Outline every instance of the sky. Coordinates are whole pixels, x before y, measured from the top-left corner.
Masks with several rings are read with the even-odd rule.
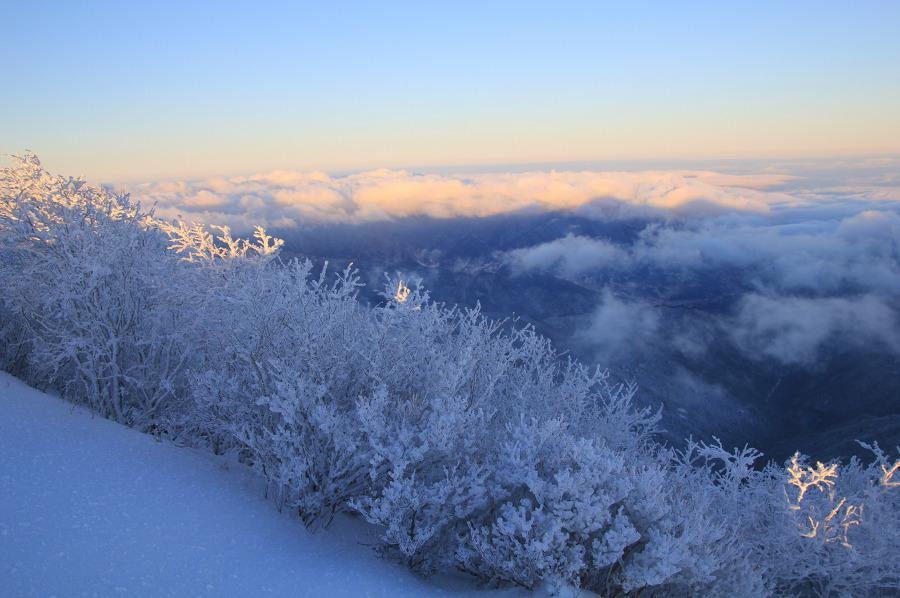
[[[662,161],[900,155],[900,2],[471,2],[299,2],[283,3],[45,2],[4,0],[0,39],[5,78],[0,99],[0,153],[37,152],[50,169],[108,183],[227,176],[282,170],[350,172],[379,168],[405,169],[628,160]]]

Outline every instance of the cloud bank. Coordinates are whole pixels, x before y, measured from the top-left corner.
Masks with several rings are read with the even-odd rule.
[[[557,272],[566,277],[577,277],[583,273],[602,268],[620,269],[626,267],[631,258],[629,252],[608,241],[570,234],[556,240],[531,247],[509,251],[506,258],[515,270],[520,273],[534,270]]]
[[[883,299],[871,295],[847,298],[774,297],[750,294],[741,301],[731,333],[740,348],[747,354],[767,356],[785,364],[800,365],[813,365],[819,360],[824,346],[829,342],[838,342],[843,346],[889,351],[896,354],[900,353],[900,331],[897,314]]]
[[[635,239],[627,242],[572,232],[550,241],[506,252],[502,258],[514,274],[548,273],[600,290],[602,298],[579,337],[582,342],[592,342],[599,358],[634,353],[624,345],[636,343],[660,353],[700,356],[712,343],[725,338],[749,358],[808,368],[831,353],[847,350],[870,350],[900,355],[900,178],[895,160],[885,172],[864,171],[859,177],[849,173],[844,184],[835,184],[833,173],[780,180],[757,179],[759,204],[715,202],[716,210],[695,211],[677,210],[648,214]],[[611,217],[598,212],[596,202],[580,212],[596,218]],[[622,334],[623,318],[635,322],[638,329]],[[711,311],[705,319],[690,316],[694,309]],[[716,182],[733,186],[736,182],[724,177]],[[699,295],[703,306],[684,298]]]
[[[900,160],[885,160],[833,165],[799,164],[795,169],[767,167],[730,174],[710,170],[594,171],[545,171],[451,175],[375,170],[340,177],[320,172],[281,171],[249,176],[137,185],[129,191],[164,217],[227,224],[241,232],[257,224],[283,231],[317,225],[369,223],[415,217],[442,219],[487,217],[514,213],[561,212],[586,220],[640,222],[637,237],[628,243],[574,230],[550,241],[507,251],[498,258],[515,274],[538,272],[596,285],[602,297],[580,335],[582,343],[594,338],[599,355],[632,355],[624,346],[637,338],[645,345],[696,356],[712,338],[723,335],[748,356],[791,364],[811,364],[832,346],[869,344],[897,353],[900,263]],[[664,308],[670,289],[693,285],[721,285],[731,304],[715,323],[674,324]],[[661,281],[653,292],[641,287],[648,272]],[[608,280],[613,276],[631,282],[627,294]]]
[[[899,201],[880,210],[865,209],[847,216],[828,219],[816,212],[806,217],[795,213],[788,222],[776,208],[764,217],[732,215],[719,218],[648,222],[634,245],[619,245],[604,239],[571,234],[549,242],[508,252],[504,257],[515,272],[548,271],[570,278],[611,270],[625,272],[641,267],[690,272],[725,270],[741,273],[747,283],[755,287],[793,293],[830,294],[875,292],[900,294],[900,205]]]
[[[146,183],[128,189],[145,204],[156,205],[159,215],[207,222],[226,223],[242,230],[258,223],[271,228],[288,228],[321,223],[359,223],[418,216],[437,218],[482,217],[525,211],[581,210],[598,217],[638,217],[667,214],[689,216],[736,212],[768,213],[773,205],[796,202],[796,198],[774,189],[794,179],[790,175],[774,174],[729,175],[706,171],[583,172],[540,172],[477,174],[469,176],[418,174],[403,171],[377,170],[337,177],[320,172],[305,173],[284,171],[258,175],[193,181]]]
[[[661,312],[647,302],[639,300],[628,300],[616,296],[607,289],[602,295],[602,299],[590,317],[588,326],[576,334],[576,342],[594,344],[597,352],[598,361],[608,363],[620,363],[624,360],[630,360],[646,343],[652,343],[660,332]],[[596,343],[597,339],[602,339],[602,343]]]

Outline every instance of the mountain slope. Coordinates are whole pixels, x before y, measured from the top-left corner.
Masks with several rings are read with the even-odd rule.
[[[178,447],[92,415],[85,410],[39,392],[0,371],[0,587],[4,596],[89,596],[93,595],[212,596],[356,596],[513,595],[513,591],[497,592],[476,589],[464,579],[421,580],[398,565],[379,559],[366,544],[373,536],[373,530],[353,519],[339,519],[331,529],[314,534],[305,530],[296,518],[278,512],[263,496],[260,484],[240,466],[203,453]]]

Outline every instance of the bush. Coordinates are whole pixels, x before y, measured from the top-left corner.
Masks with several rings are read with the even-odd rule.
[[[128,198],[90,187],[80,181],[47,175],[35,157],[29,156],[15,169],[4,171],[0,184],[0,219],[4,310],[12,322],[5,323],[9,347],[16,347],[14,361],[31,382],[58,387],[69,400],[85,403],[103,415],[147,431],[173,400],[186,355],[185,310],[180,309],[176,257],[166,250],[166,237],[147,224],[150,216],[131,204]]]

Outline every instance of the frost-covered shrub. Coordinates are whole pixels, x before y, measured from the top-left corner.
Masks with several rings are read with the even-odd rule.
[[[866,466],[855,457],[845,466],[836,463],[810,465],[808,457],[797,454],[782,466],[771,463],[761,469],[751,467],[760,454],[750,448],[729,453],[719,445],[689,443],[688,448],[678,461],[681,474],[689,479],[699,474],[708,479],[690,482],[695,488],[702,489],[715,498],[705,516],[727,523],[732,531],[731,551],[738,553],[744,562],[738,566],[748,575],[758,577],[766,592],[746,592],[739,595],[814,595],[821,596],[894,595],[900,588],[900,565],[895,557],[900,536],[900,489],[893,478],[900,467],[900,459],[891,459],[876,444],[870,447],[876,458]]]
[[[630,451],[613,450],[600,439],[577,438],[559,419],[544,422],[524,421],[514,428],[502,468],[507,496],[478,524],[470,523],[470,532],[458,553],[464,568],[485,577],[516,582],[527,587],[548,583],[552,586],[580,586],[608,595],[648,590],[664,590],[666,594],[713,595],[723,579],[738,570],[749,575],[736,576],[729,586],[728,595],[760,587],[745,559],[734,550],[734,533],[726,520],[713,517],[715,496],[711,493],[709,472],[692,468],[687,475],[672,466],[670,454],[632,446]]]
[[[900,459],[891,459],[876,445],[863,445],[872,450],[875,460],[866,466],[856,457],[843,467],[837,462],[811,465],[807,457],[797,454],[782,468],[769,467],[769,476],[780,480],[785,491],[784,498],[791,525],[779,542],[770,542],[770,549],[776,556],[772,565],[772,575],[784,593],[812,592],[817,595],[890,595],[900,592],[900,561],[896,558],[900,533],[900,484],[895,478],[900,465]]]
[[[356,398],[366,390],[366,361],[360,356],[361,340],[366,334],[364,314],[356,299],[357,279],[348,269],[330,284],[324,271],[316,278],[310,278],[311,263],[296,261],[289,264],[241,263],[217,273],[218,286],[213,294],[204,287],[203,312],[197,317],[208,321],[203,356],[192,365],[192,411],[189,419],[212,438],[217,451],[236,447],[266,478],[279,505],[296,508],[307,523],[332,515],[360,493],[369,469],[355,412]]]
[[[657,420],[653,413],[628,409],[634,389],[609,387],[606,375],[557,356],[547,341],[530,330],[486,319],[477,308],[467,310],[447,309],[429,302],[425,292],[389,282],[385,292],[386,302],[375,311],[379,339],[391,339],[372,354],[379,387],[359,404],[360,422],[375,453],[374,462],[385,467],[388,482],[373,485],[373,492],[353,504],[370,521],[385,526],[385,547],[416,567],[427,571],[449,566],[467,567],[460,559],[474,522],[483,520],[519,489],[528,470],[509,460],[512,446],[531,451],[535,438],[518,433],[524,421],[565,421],[562,429],[589,429],[615,449],[640,447]]]
[[[373,388],[358,402],[357,415],[371,451],[371,490],[352,504],[370,521],[384,526],[385,548],[397,553],[407,562],[426,571],[447,565],[452,554],[455,534],[467,518],[490,502],[489,461],[496,440],[491,433],[499,417],[498,402],[504,395],[504,366],[513,358],[515,341],[503,344],[497,334],[500,325],[487,321],[478,310],[447,310],[429,302],[424,292],[389,283],[384,294],[386,302],[374,311],[374,342],[379,349],[369,354]]]
[[[180,325],[186,314],[178,306],[179,291],[175,257],[167,251],[165,236],[146,225],[150,217],[126,197],[88,186],[81,181],[50,176],[42,170],[36,158],[28,156],[0,177],[0,241],[3,308],[10,320],[3,324],[4,340],[13,350],[13,361],[24,361],[20,368],[33,382],[59,387],[70,400],[87,403],[103,415],[142,429],[150,428],[174,396],[184,355],[185,338]]]

